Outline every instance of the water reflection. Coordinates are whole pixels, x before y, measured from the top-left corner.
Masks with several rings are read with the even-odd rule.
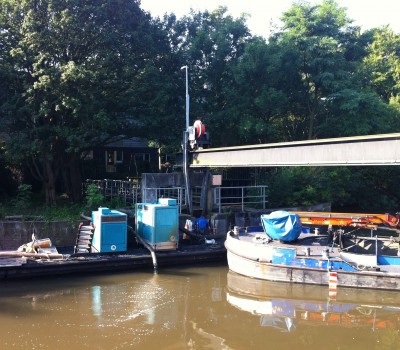
[[[330,295],[327,287],[319,286],[292,284],[257,280],[229,272],[227,278],[227,301],[238,309],[260,317],[260,326],[274,328],[284,332],[295,332],[298,324],[350,327],[365,327],[374,331],[378,329],[391,329],[400,330],[400,296],[398,292],[388,292],[343,288],[339,288],[335,296]]]
[[[97,327],[103,327],[125,323],[140,317],[144,325],[157,325],[168,328],[175,326],[179,318],[180,306],[178,302],[177,295],[170,289],[163,286],[167,283],[166,276],[154,275],[147,275],[142,278],[123,283],[98,285],[91,287],[91,307],[92,313],[97,319]]]
[[[55,349],[59,350],[84,349],[105,349],[109,350],[128,349],[266,349],[292,350],[333,349],[372,349],[387,350],[400,349],[400,301],[398,293],[392,293],[338,289],[336,300],[329,299],[327,288],[264,282],[246,278],[229,272],[226,266],[192,266],[160,270],[158,276],[148,272],[140,272],[16,282],[0,285],[0,349]]]

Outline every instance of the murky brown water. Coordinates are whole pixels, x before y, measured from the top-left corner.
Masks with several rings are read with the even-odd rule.
[[[61,278],[22,282],[0,283],[0,349],[111,349],[297,349],[363,349],[395,350],[400,349],[400,305],[397,305],[398,293],[374,292],[367,293],[351,290],[339,290],[335,300],[329,299],[327,288],[254,281],[228,272],[226,265],[162,269],[157,276],[148,272]]]

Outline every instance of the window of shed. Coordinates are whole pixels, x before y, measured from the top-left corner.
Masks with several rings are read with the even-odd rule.
[[[150,154],[148,153],[136,153],[134,156],[136,161],[145,161],[150,162]]]
[[[123,151],[121,150],[116,150],[118,151],[114,151],[115,158],[115,162],[118,163],[122,163],[123,161]]]

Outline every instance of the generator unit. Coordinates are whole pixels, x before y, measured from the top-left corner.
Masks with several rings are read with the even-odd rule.
[[[93,236],[91,252],[122,252],[127,250],[127,214],[118,211],[103,207],[99,207],[98,211],[92,211],[92,222],[95,228]]]
[[[144,203],[140,203],[136,204],[135,213],[135,224],[137,234],[155,250],[174,250],[178,248],[179,234],[179,221],[178,206],[175,199],[165,198],[160,198],[156,204]]]

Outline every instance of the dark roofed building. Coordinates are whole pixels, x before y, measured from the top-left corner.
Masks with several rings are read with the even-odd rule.
[[[84,161],[84,177],[92,179],[103,179],[105,178],[114,179],[139,178],[143,172],[159,172],[159,161],[158,148],[148,146],[147,140],[137,137],[132,138],[120,138],[102,147],[95,148],[83,155]]]

